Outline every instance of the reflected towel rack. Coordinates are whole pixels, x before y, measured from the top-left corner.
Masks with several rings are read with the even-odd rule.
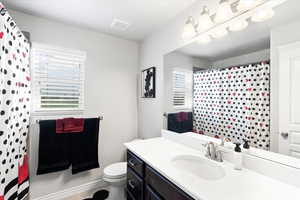
[[[35,121],[37,122],[35,123],[38,123],[43,120],[57,120],[55,119],[40,119]],[[99,116],[96,118],[100,118],[98,119],[102,120],[105,118],[103,116]]]

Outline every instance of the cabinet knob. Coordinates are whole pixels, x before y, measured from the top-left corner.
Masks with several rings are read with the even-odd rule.
[[[281,135],[284,139],[287,139],[289,135],[289,133],[287,132],[282,132]]]

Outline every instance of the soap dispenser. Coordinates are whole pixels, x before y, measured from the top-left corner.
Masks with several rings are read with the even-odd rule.
[[[241,145],[240,143],[235,143],[236,147],[235,145],[234,152],[234,169],[238,170],[242,170],[242,156],[240,144]]]
[[[243,151],[244,153],[249,151],[250,147],[249,144],[249,140],[244,139],[243,141],[244,141],[243,147]]]

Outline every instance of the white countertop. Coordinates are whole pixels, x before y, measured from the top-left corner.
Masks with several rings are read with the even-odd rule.
[[[181,144],[176,143],[161,137],[151,139],[135,141],[124,144],[127,148],[138,156],[150,166],[156,170],[196,200],[286,200],[300,200],[300,189],[298,188],[246,169],[239,171],[233,169],[233,164],[226,162],[218,163],[224,167],[226,174],[224,178],[212,181],[198,178],[188,173],[174,167],[171,161],[175,156],[182,155],[204,156],[202,152]]]

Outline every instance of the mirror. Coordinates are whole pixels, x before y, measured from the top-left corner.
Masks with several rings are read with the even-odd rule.
[[[300,19],[300,15],[296,8],[299,2],[290,0],[274,8],[275,16],[268,21],[257,23],[252,22],[248,19],[248,27],[241,31],[231,31],[227,28],[228,34],[220,38],[209,36],[209,41],[203,42],[203,38],[196,36],[184,46],[164,56],[164,128],[179,133],[192,132],[216,138],[228,138],[233,142],[244,143],[245,140],[249,141],[250,146],[260,150],[278,153],[300,159],[300,97],[299,93],[300,87],[300,37],[287,38],[299,33],[292,33],[294,25],[286,26],[290,23],[296,23]]]

